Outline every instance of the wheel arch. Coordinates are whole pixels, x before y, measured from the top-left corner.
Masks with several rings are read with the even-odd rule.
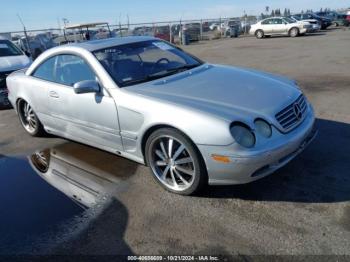
[[[180,132],[192,141],[193,145],[194,143],[190,137],[181,130],[171,125],[167,124],[157,124],[148,128],[144,133],[141,139],[141,148],[143,157],[146,163],[145,151],[146,143],[151,134],[157,130],[161,129],[162,128],[171,128],[176,130]]]
[[[289,36],[290,34],[293,29],[297,29],[299,35],[300,33],[300,28],[296,26],[294,26],[290,28],[288,32]]]
[[[260,31],[262,31],[265,36],[265,31],[264,33],[263,29],[259,28],[255,30],[254,35],[258,35],[256,34]]]
[[[165,128],[170,128],[175,130],[179,132],[187,138],[189,139],[189,140],[192,144],[199,155],[200,158],[205,167],[205,170],[207,170],[207,167],[206,162],[201,152],[197,146],[191,138],[183,131],[178,128],[168,124],[157,124],[148,128],[141,138],[141,147],[142,155],[144,159],[145,164],[148,165],[147,160],[146,162],[146,157],[145,153],[146,149],[146,145],[147,141],[151,134],[160,129]]]

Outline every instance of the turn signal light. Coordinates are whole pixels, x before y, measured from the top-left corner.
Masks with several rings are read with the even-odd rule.
[[[212,157],[211,155],[212,159],[218,162],[226,163],[230,163],[231,162],[229,157],[225,156],[217,155],[212,155]]]

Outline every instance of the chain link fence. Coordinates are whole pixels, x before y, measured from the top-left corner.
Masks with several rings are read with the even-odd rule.
[[[244,17],[209,19],[185,20],[146,23],[128,24],[120,24],[108,25],[107,23],[98,27],[90,28],[82,25],[81,28],[71,29],[57,29],[57,28],[37,30],[30,30],[0,33],[0,38],[6,38],[12,41],[29,56],[34,59],[47,49],[60,45],[76,42],[114,37],[139,36],[153,36],[175,44],[183,44],[184,32],[186,32],[188,43],[199,41],[213,40],[225,37],[237,37],[240,35],[246,35],[249,33],[250,25],[257,22],[258,18],[254,16],[246,16]]]

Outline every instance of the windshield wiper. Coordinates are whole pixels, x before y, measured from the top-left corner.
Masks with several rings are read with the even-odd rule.
[[[158,72],[150,75],[147,76],[151,78],[156,77],[163,77],[167,76],[180,72],[188,70],[196,67],[200,65],[201,64],[194,64],[190,65],[184,65],[179,67],[167,69],[163,71]]]

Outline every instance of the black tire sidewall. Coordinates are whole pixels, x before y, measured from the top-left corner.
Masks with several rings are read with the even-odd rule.
[[[260,39],[264,38],[264,34],[265,35],[263,31],[264,30],[257,30],[255,33],[256,38]],[[262,32],[262,36],[260,38],[258,35],[259,32]]]
[[[27,102],[23,100],[22,100],[17,103],[17,107],[18,115],[20,122],[25,131],[32,136],[36,137],[41,136],[44,134],[44,130],[42,125],[34,110],[33,111],[37,124],[37,125],[34,131],[32,132],[29,131],[25,128],[23,120],[23,107]]]
[[[200,191],[208,182],[208,178],[206,168],[204,162],[200,153],[193,142],[185,135],[179,131],[175,129],[171,128],[161,128],[152,133],[147,140],[145,148],[145,156],[146,162],[150,169],[152,173],[153,177],[162,187],[171,192],[182,195],[192,195]],[[190,188],[183,191],[176,191],[169,188],[164,185],[157,177],[153,172],[152,168],[150,166],[150,156],[152,153],[151,143],[161,136],[170,136],[175,138],[183,143],[186,148],[189,152],[193,158],[195,169],[195,177],[193,183]]]
[[[299,34],[299,29],[295,27],[294,27],[290,29],[289,34],[290,37],[297,37]],[[294,31],[296,31],[296,34],[294,35],[291,33]]]

